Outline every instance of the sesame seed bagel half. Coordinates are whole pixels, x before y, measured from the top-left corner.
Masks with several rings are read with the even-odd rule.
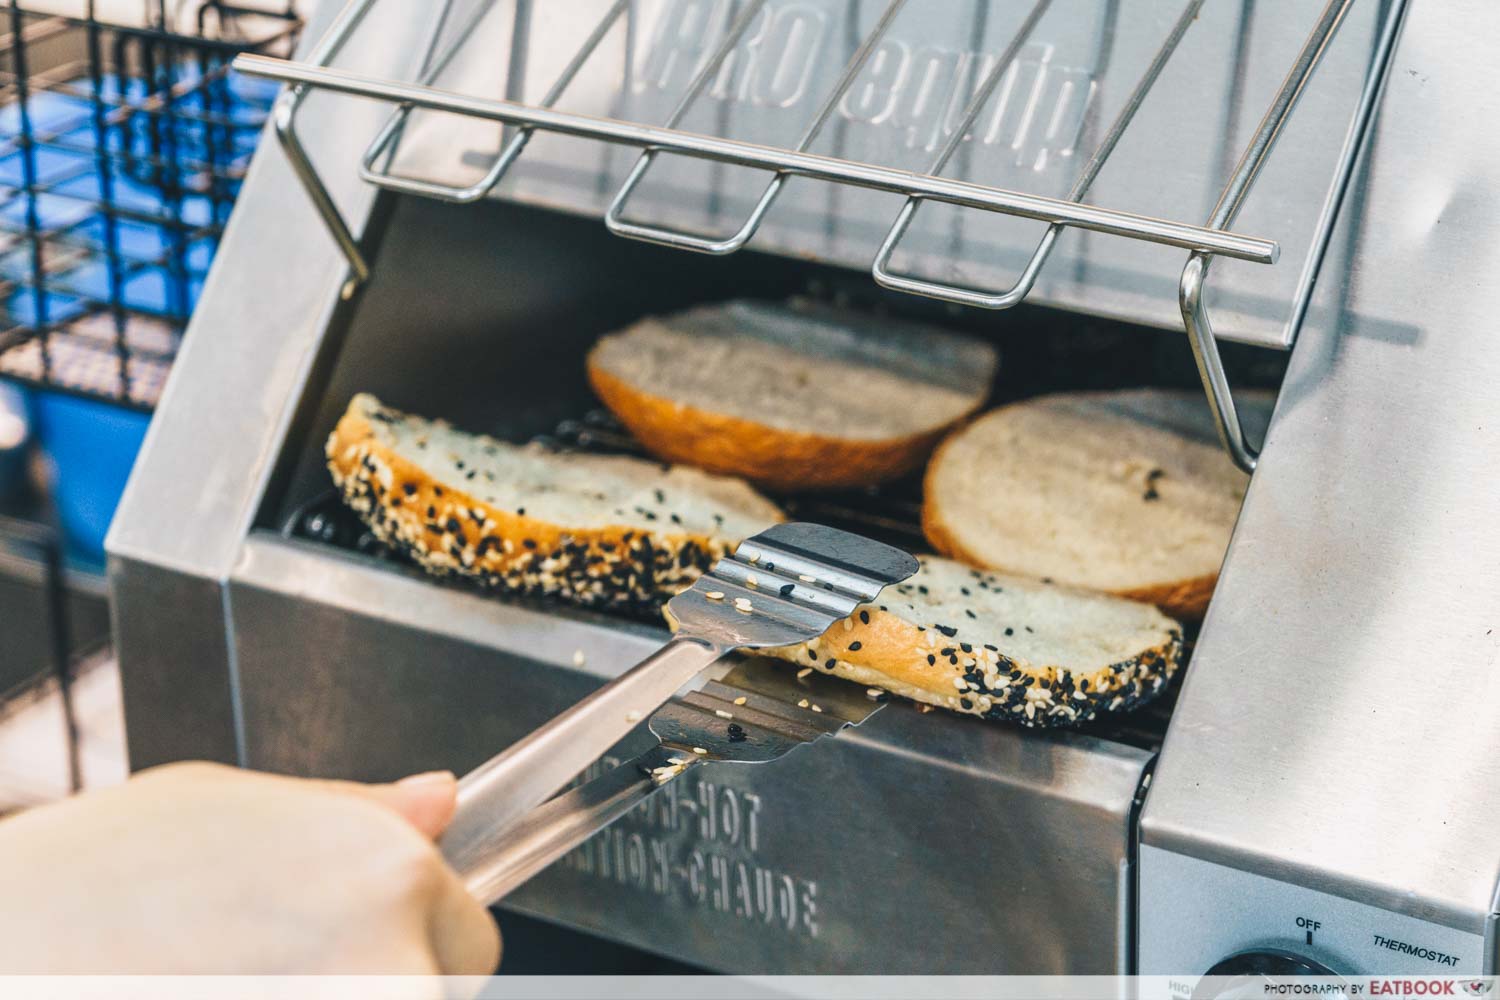
[[[687,585],[743,539],[785,519],[779,509],[741,481],[628,457],[557,453],[536,445],[518,446],[387,408],[371,395],[356,395],[326,444],[328,467],[346,502],[381,540],[406,552],[432,574],[462,576],[494,590],[524,596],[553,597],[592,608],[649,612]]]
[[[1182,628],[1152,605],[978,570],[941,557],[927,556],[915,576],[893,587],[812,642],[760,652],[920,702],[962,713],[1034,727],[1073,727],[1105,713],[1129,710],[1158,695],[1178,668],[1182,649]]]
[[[655,457],[738,476],[775,490],[799,491],[862,487],[892,480],[919,468],[945,433],[984,403],[998,362],[990,345],[921,325],[852,314],[806,303],[733,302],[643,321],[602,339],[588,355],[587,374],[598,397]]]
[[[977,566],[1147,601],[1184,620],[1200,620],[1209,602],[1249,481],[1220,446],[1208,403],[1201,391],[1131,390],[1045,395],[993,410],[953,434],[939,447],[926,471],[922,520],[927,539],[940,552]],[[1240,411],[1252,437],[1259,438],[1268,422],[1274,398],[1266,392],[1239,392]]]

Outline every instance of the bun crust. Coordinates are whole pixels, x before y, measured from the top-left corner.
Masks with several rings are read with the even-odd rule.
[[[648,613],[700,576],[714,561],[737,546],[739,539],[694,532],[620,525],[591,528],[573,528],[492,505],[452,482],[440,482],[395,449],[376,425],[406,419],[367,395],[354,400],[325,445],[329,471],[347,503],[381,540],[406,552],[432,574],[463,576],[489,589],[516,595],[559,598],[588,607]],[[782,520],[779,510],[757,497],[768,523]]]
[[[919,468],[950,427],[889,440],[855,440],[769,427],[739,417],[712,412],[651,394],[607,372],[591,353],[586,370],[595,393],[651,454],[666,461],[691,465],[722,475],[743,475],[756,484],[776,491],[825,490],[859,487],[894,480]]]

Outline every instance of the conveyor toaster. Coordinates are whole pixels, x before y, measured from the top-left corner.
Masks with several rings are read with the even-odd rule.
[[[514,908],[711,969],[746,972],[1197,973],[1242,970],[1487,974],[1495,968],[1500,849],[1500,354],[1490,343],[1500,280],[1499,9],[1481,0],[1214,0],[585,0],[355,1],[323,4],[295,60],[242,57],[238,69],[285,83],[268,142],[253,165],[108,544],[133,767],[198,756],[291,773],[381,779],[426,768],[469,768],[638,658],[659,630],[595,614],[485,597],[378,558],[331,504],[320,444],[355,391],[516,440],[561,435],[582,446],[616,433],[596,420],[580,362],[592,340],[643,315],[734,297],[810,296],[850,309],[914,316],[993,339],[1003,354],[998,398],[1080,385],[1201,384],[1251,488],[1180,692],[1139,713],[1072,732],[1030,731],[893,704],[846,737],[756,768],[709,770],[598,836],[507,901]],[[919,544],[910,498],[895,491],[841,507],[810,499],[798,510]],[[1234,393],[1248,386],[1280,388],[1270,430],[1241,426]]]

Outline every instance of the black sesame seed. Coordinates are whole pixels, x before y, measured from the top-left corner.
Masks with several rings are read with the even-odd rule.
[[[935,665],[936,661],[936,657],[932,654],[927,655],[927,661],[929,665]]]
[[[824,665],[826,670],[833,670],[835,666],[837,661],[833,658],[829,658]]]
[[[957,628],[943,625],[935,625],[934,627],[940,632],[946,636],[951,638],[956,635]]]
[[[973,652],[973,649],[971,645],[967,643],[960,643],[959,647],[964,653],[968,654]]]
[[[859,616],[862,623],[868,625],[870,621],[869,612],[861,609]]]
[[[855,641],[849,644],[848,649],[851,652],[860,650],[862,647],[862,643],[858,641]]]
[[[450,533],[459,534],[462,529],[460,522],[455,518],[449,518],[446,523],[447,528]]]
[[[1009,637],[1014,635],[1014,629],[1011,627],[1006,627],[1004,630],[1004,634]]]
[[[440,497],[444,496],[444,489],[440,486],[434,486],[433,491],[435,496]]]
[[[971,610],[965,608],[965,613],[968,618],[977,620],[977,615]]]
[[[793,592],[796,585],[788,583],[779,588],[779,592],[780,596],[785,597],[790,596]]]
[[[531,539],[524,539],[522,545],[529,550],[533,550],[537,548],[537,543]]]
[[[407,483],[403,485],[403,492],[408,496],[414,495],[417,491],[416,485],[412,483]]]
[[[427,509],[426,515],[429,519],[433,519],[436,515],[436,511],[435,506],[429,505]]]
[[[521,507],[516,509],[517,516],[525,516],[526,512],[525,507]]]
[[[808,658],[812,661],[816,662],[817,658],[817,654],[815,650],[809,649],[807,652]]]

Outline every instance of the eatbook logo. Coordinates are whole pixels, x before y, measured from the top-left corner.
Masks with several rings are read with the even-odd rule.
[[[1475,979],[1462,981],[1462,989],[1468,995],[1478,997],[1486,996],[1491,993],[1494,983],[1494,979]]]

